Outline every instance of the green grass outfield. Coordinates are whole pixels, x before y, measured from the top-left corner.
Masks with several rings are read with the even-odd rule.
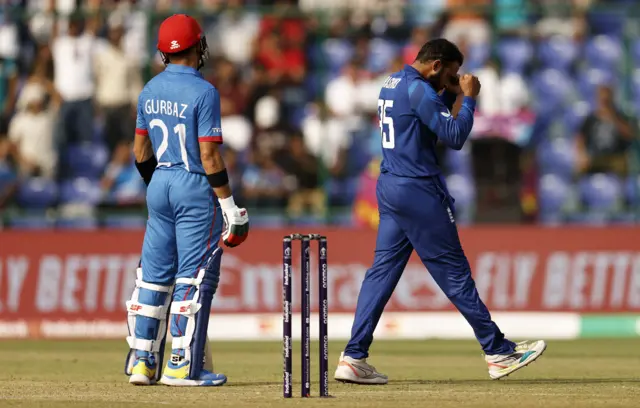
[[[141,408],[154,406],[195,407],[393,407],[517,407],[640,407],[640,339],[610,340],[550,341],[544,357],[504,380],[490,381],[477,343],[469,341],[391,341],[374,343],[371,362],[391,378],[388,386],[359,386],[330,382],[331,399],[301,399],[299,381],[294,382],[295,399],[287,400],[282,399],[282,369],[281,344],[273,342],[212,342],[215,366],[230,378],[224,387],[204,388],[135,387],[128,384],[122,370],[126,346],[124,341],[0,341],[0,407],[42,407]],[[330,366],[331,377],[343,342],[331,343]],[[312,395],[318,394],[316,344],[314,346]],[[299,380],[299,360],[294,360],[294,379]],[[299,356],[299,345],[295,343],[294,355]]]

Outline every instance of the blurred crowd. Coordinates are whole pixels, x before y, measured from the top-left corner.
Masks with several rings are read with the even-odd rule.
[[[632,158],[637,134],[635,115],[640,107],[640,70],[640,42],[628,41],[630,20],[623,11],[636,7],[631,0],[358,0],[283,0],[265,1],[221,0],[8,0],[0,8],[0,209],[5,209],[4,223],[14,227],[58,227],[141,226],[145,189],[133,165],[131,152],[137,97],[145,81],[164,68],[155,50],[157,28],[164,17],[182,11],[197,16],[206,33],[211,55],[202,74],[220,90],[225,159],[238,203],[256,209],[255,224],[280,225],[288,220],[304,223],[370,224],[375,212],[374,180],[381,151],[376,99],[387,74],[411,63],[424,41],[441,35],[457,43],[465,55],[463,71],[477,74],[482,84],[474,133],[469,145],[460,152],[442,150],[442,161],[462,224],[472,222],[480,212],[512,197],[520,220],[549,222],[633,222],[640,196]],[[139,216],[120,215],[125,210]]]

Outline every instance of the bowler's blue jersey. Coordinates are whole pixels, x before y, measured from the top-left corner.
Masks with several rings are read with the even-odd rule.
[[[382,136],[383,158],[380,171],[403,177],[422,177],[439,175],[441,171],[436,155],[436,144],[439,138],[445,145],[457,150],[461,149],[472,129],[475,100],[466,96],[456,119],[450,112],[456,96],[447,92],[440,97],[429,83],[411,66],[405,65],[404,69],[388,77],[381,90],[378,102],[378,110]]]
[[[178,168],[197,173],[205,174],[200,157],[199,142],[208,141],[222,143],[220,104],[219,94],[213,85],[203,79],[199,71],[182,65],[169,64],[164,71],[148,82],[138,98],[136,133],[149,136],[158,162],[158,169],[169,168]]]

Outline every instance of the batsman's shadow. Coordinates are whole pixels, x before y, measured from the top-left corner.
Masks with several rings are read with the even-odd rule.
[[[584,384],[624,383],[640,383],[640,378],[546,378],[544,379],[505,379],[494,382],[504,384],[517,385],[550,384],[548,385],[571,384],[577,385]],[[405,380],[390,380],[389,385],[479,385],[486,384],[487,380],[464,379],[456,380],[430,380],[409,379]]]

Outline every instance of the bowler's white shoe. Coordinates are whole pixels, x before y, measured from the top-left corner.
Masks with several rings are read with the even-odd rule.
[[[546,349],[546,343],[542,340],[536,341],[524,341],[517,344],[514,353],[507,355],[486,355],[484,360],[488,363],[490,379],[499,379],[508,375],[526,366],[534,361],[541,356]]]
[[[344,356],[344,352],[341,353],[339,363],[334,375],[334,379],[341,382],[360,384],[387,384],[389,380],[387,376],[377,372],[376,368],[367,363],[366,359],[354,359],[348,356]]]

